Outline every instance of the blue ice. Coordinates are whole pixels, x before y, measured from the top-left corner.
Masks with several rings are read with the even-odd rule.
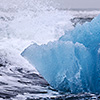
[[[90,22],[88,22],[82,25],[77,25],[74,30],[67,32],[64,33],[66,34],[62,36],[59,40],[54,42],[50,42],[46,45],[41,45],[33,44],[31,45],[22,52],[22,56],[26,58],[40,73],[47,81],[52,87],[60,91],[67,92],[75,93],[84,92],[100,93],[100,15],[96,17]]]

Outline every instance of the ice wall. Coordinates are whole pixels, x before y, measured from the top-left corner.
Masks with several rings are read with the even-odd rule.
[[[36,67],[36,68],[49,83],[51,86],[58,90],[66,92],[78,93],[81,92],[92,92],[96,93],[96,92],[100,93],[100,50],[100,43],[100,14],[99,16],[93,19],[90,23],[86,23],[83,25],[77,25],[75,29],[74,30],[65,32],[65,35],[61,37],[58,41],[48,43],[47,45],[43,45],[39,46],[36,44],[34,44],[30,46],[22,52],[22,56],[26,58],[30,63]]]

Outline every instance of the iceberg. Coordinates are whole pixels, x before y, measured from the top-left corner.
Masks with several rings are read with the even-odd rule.
[[[27,59],[40,73],[52,87],[59,91],[75,93],[84,92],[100,93],[100,15],[96,17],[90,22],[88,22],[82,25],[77,25],[74,30],[65,32],[65,36],[64,34],[58,41],[50,42],[47,44],[41,45],[33,44],[31,45],[22,52],[21,55]]]

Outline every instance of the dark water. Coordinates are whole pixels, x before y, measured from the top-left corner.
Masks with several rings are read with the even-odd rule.
[[[81,25],[86,22],[90,22],[93,18],[92,16],[92,18],[90,17],[86,18],[88,17],[84,18],[80,17],[76,17],[72,19],[71,20],[72,24],[73,22],[73,26],[76,26],[77,24],[81,24]]]
[[[100,99],[100,95],[98,94],[83,93],[77,94],[69,94],[71,93],[67,94],[59,93],[55,90],[50,87],[48,83],[44,80],[42,76],[32,72],[35,72],[32,70],[28,70],[21,68],[15,67],[14,69],[10,68],[7,68],[9,63],[11,63],[5,60],[5,63],[4,61],[2,65],[2,58],[0,58],[1,59],[0,66],[0,77],[2,77],[2,75],[5,81],[3,83],[0,79],[0,98],[3,98],[1,99],[0,100],[4,99],[2,100],[98,100]],[[16,80],[11,80],[11,78],[15,79]],[[15,84],[12,83],[15,82]]]

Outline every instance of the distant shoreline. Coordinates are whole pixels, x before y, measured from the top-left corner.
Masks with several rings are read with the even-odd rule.
[[[100,11],[100,8],[64,8],[66,9],[60,8],[55,8],[59,10],[63,10],[76,11],[91,11],[95,10],[96,11]]]

